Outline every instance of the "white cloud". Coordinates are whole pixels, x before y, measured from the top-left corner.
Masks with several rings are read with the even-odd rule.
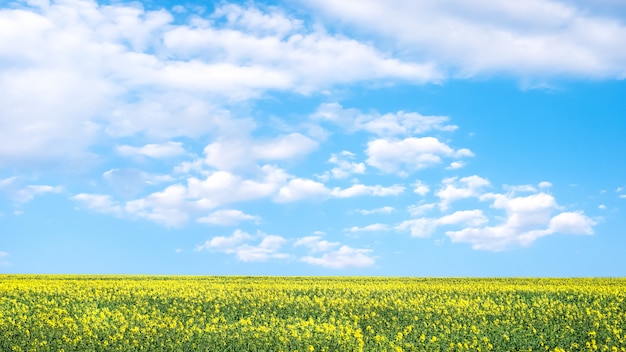
[[[553,211],[560,209],[553,196],[541,192],[524,196],[516,196],[512,194],[489,195],[486,199],[493,199],[492,207],[496,209],[503,209],[506,213],[506,219],[498,225],[492,226],[480,227],[481,224],[470,224],[467,228],[457,231],[449,231],[445,234],[454,242],[463,242],[470,243],[475,250],[501,251],[517,246],[529,246],[539,238],[556,233],[571,234],[593,234],[594,221],[587,217],[581,212],[563,212],[552,217]]]
[[[95,194],[90,194],[82,193],[76,195],[70,198],[81,203],[88,209],[101,213],[114,215],[119,216],[124,212],[120,204],[116,201],[109,195]]]
[[[626,194],[623,194],[618,196],[620,197],[618,198],[622,199],[626,199]]]
[[[395,209],[394,207],[386,206],[384,207],[372,209],[360,209],[356,211],[360,213],[363,215],[380,214],[387,214],[391,213],[396,210]]]
[[[157,159],[160,158],[169,158],[184,155],[186,152],[181,142],[170,142],[172,141],[160,144],[147,144],[142,147],[136,147],[125,145],[117,146],[116,151],[121,155],[127,157],[148,157]]]
[[[287,160],[306,155],[318,147],[318,143],[310,138],[298,133],[292,133],[287,135],[276,138],[276,139],[260,143],[254,146],[252,150],[254,156],[255,156],[260,160]]]
[[[360,110],[352,108],[346,109],[340,104],[336,102],[331,103],[324,103],[320,104],[314,113],[310,117],[314,120],[331,122],[351,131],[356,130],[355,122],[361,113]]]
[[[236,256],[238,260],[245,262],[262,262],[271,259],[284,259],[290,256],[279,251],[287,240],[281,236],[259,233],[256,237],[237,229],[230,237],[222,236],[217,236],[196,247],[197,251],[207,250],[210,251],[216,251],[228,254],[232,254]],[[257,237],[261,237],[261,241],[255,245],[248,243]]]
[[[347,198],[366,195],[376,196],[381,197],[398,195],[404,192],[404,187],[400,185],[395,185],[387,187],[382,186],[378,185],[373,186],[369,186],[361,184],[357,184],[344,189],[342,189],[337,187],[332,190],[332,196],[339,198]]]
[[[598,208],[602,210],[606,210],[607,209],[606,205],[602,204],[598,205]]]
[[[455,201],[472,197],[476,197],[480,196],[484,188],[490,185],[489,180],[476,175],[460,178],[459,179],[455,177],[451,178],[447,178],[442,181],[442,188],[436,192],[437,197],[440,199],[439,206],[442,210],[447,210],[450,204]]]
[[[438,219],[437,222],[438,225],[448,225],[461,224],[473,227],[480,226],[488,222],[488,220],[481,210],[475,209],[477,210],[469,210],[457,211],[449,215],[444,216]]]
[[[453,161],[455,162],[451,162],[450,164],[446,169],[450,170],[454,170],[459,169],[465,166],[465,163],[458,161]]]
[[[466,148],[461,148],[455,152],[455,157],[461,158],[462,157],[473,157],[475,156],[473,152],[470,150]]]
[[[359,268],[374,266],[375,259],[368,254],[372,251],[368,249],[357,249],[344,245],[337,250],[325,253],[321,257],[305,256],[301,260],[309,264],[321,266],[336,269],[340,269],[352,267]]]
[[[279,189],[277,196],[275,197],[275,201],[279,203],[283,203],[296,201],[306,199],[322,198],[327,196],[331,191],[321,183],[307,179],[296,178],[289,181],[289,183]]]
[[[552,183],[545,181],[543,181],[538,184],[538,187],[543,189],[552,187]]]
[[[78,0],[45,4],[22,3],[21,8],[0,8],[0,48],[3,58],[0,68],[0,107],[5,121],[0,132],[0,164],[13,164],[63,159],[80,160],[92,158],[89,149],[105,139],[143,135],[149,141],[179,137],[195,138],[211,133],[219,133],[237,123],[230,115],[229,109],[238,102],[259,97],[268,90],[281,90],[311,94],[336,85],[367,81],[404,81],[422,83],[440,79],[430,63],[402,61],[365,43],[331,34],[320,26],[302,25],[302,20],[271,7],[258,7],[251,3],[240,5],[224,4],[203,18],[197,15],[178,16],[175,23],[173,15],[165,10],[149,11],[136,4],[117,3],[104,5],[88,0]],[[178,156],[184,151],[165,141],[165,148],[147,149],[143,147],[120,146],[122,154],[146,154],[151,157]],[[292,153],[290,149],[267,149],[269,155],[259,152],[263,158],[284,158],[282,151]]]
[[[246,262],[262,262],[271,259],[285,259],[289,257],[289,255],[285,253],[280,253],[279,251],[283,243],[287,240],[277,235],[266,235],[259,244],[255,246],[247,244],[240,246],[235,252],[239,260]]]
[[[420,180],[416,180],[412,186],[414,187],[414,191],[413,192],[421,196],[425,196],[426,194],[430,192],[430,188],[421,181]]]
[[[339,154],[332,154],[328,161],[333,164],[338,165],[320,176],[320,180],[321,179],[325,181],[331,178],[338,179],[344,179],[354,174],[364,174],[366,170],[365,164],[361,162],[354,162],[349,160],[354,158],[354,154],[347,151],[343,151]]]
[[[512,193],[518,193],[531,192],[536,193],[538,189],[531,185],[504,185],[504,189]]]
[[[55,193],[57,194],[63,192],[64,188],[61,186],[37,185],[29,185],[14,193],[13,197],[17,202],[24,203],[31,201],[35,196],[42,195],[48,193]]]
[[[354,108],[344,108],[340,103],[322,103],[311,116],[314,120],[332,122],[341,126],[349,131],[365,131],[380,136],[416,135],[434,131],[445,131],[450,132],[456,130],[457,126],[448,123],[449,118],[445,116],[424,116],[415,112],[397,111],[399,112],[381,114],[375,111],[366,113]]]
[[[246,136],[224,138],[220,140],[207,145],[204,150],[206,163],[220,170],[232,170],[243,167],[246,167],[258,161],[284,161],[305,156],[318,147],[318,143],[310,138],[298,133],[293,133],[286,135],[277,137],[272,139],[258,140],[254,140]]]
[[[399,0],[389,1],[377,0],[317,1],[307,0],[307,4],[318,9],[331,18],[361,33],[369,33],[385,42],[390,42],[408,56],[435,61],[450,71],[450,75],[463,77],[501,73],[537,79],[559,76],[575,77],[610,78],[626,78],[626,53],[620,44],[626,35],[626,27],[621,19],[613,13],[603,11],[599,16],[594,13],[598,2],[589,3],[584,9],[569,3],[546,0],[533,0],[522,3],[514,0],[506,0],[495,3],[487,1],[476,1],[469,3],[459,0],[443,2]]]
[[[125,203],[124,210],[129,215],[138,217],[148,219],[169,227],[180,227],[188,221],[190,205],[186,202],[187,194],[187,190],[184,185],[175,184],[167,187],[161,191],[155,192],[143,198],[129,201]]]
[[[5,179],[0,179],[0,191],[7,192],[8,196],[18,203],[26,203],[31,201],[37,196],[51,193],[56,194],[62,193],[65,189],[61,186],[39,185],[34,185],[20,186],[17,181],[18,177],[10,177]]]
[[[389,226],[385,224],[379,223],[375,223],[377,224],[373,224],[362,227],[354,226],[350,228],[344,230],[346,231],[354,233],[365,232],[382,232],[389,231]]]
[[[198,207],[205,208],[213,208],[224,205],[244,201],[246,201],[268,197],[274,195],[282,186],[286,184],[290,176],[284,170],[271,166],[267,165],[258,168],[256,177],[252,179],[247,179],[227,171],[216,171],[211,173],[204,179],[200,179],[192,177],[187,180],[187,196],[189,200],[194,202]]]
[[[443,157],[454,157],[455,151],[446,144],[433,137],[424,137],[420,138],[410,137],[402,140],[394,139],[376,139],[369,142],[365,153],[368,155],[367,164],[377,168],[386,173],[395,173],[407,169],[411,171],[427,168],[441,163]]]
[[[538,226],[549,223],[551,211],[558,208],[556,201],[553,196],[542,192],[542,193],[533,194],[526,196],[514,197],[508,194],[489,195],[489,198],[493,198],[493,202],[492,207],[498,209],[504,209],[507,214],[507,225],[519,229],[525,229],[529,227]]]
[[[278,8],[274,7],[269,8],[264,11],[257,8],[251,8],[245,9],[238,5],[226,3],[216,9],[214,16],[227,18],[229,22],[233,24],[236,28],[257,33],[268,34],[272,34],[280,36],[288,35],[294,31],[302,29],[303,23],[301,20],[288,18]]]
[[[17,179],[17,177],[11,177],[4,179],[0,180],[0,188],[6,188],[13,184],[14,184]]]
[[[258,13],[259,9],[252,7],[245,8],[234,5],[227,5],[228,11],[216,11],[216,17],[225,19],[221,28],[206,22],[200,26],[181,26],[168,31],[164,36],[164,43],[167,49],[180,56],[194,57],[206,62],[212,62],[217,58],[233,64],[235,68],[253,67],[268,73],[266,77],[255,77],[239,87],[244,89],[255,84],[264,88],[290,88],[305,92],[309,92],[324,85],[387,78],[399,78],[417,82],[436,80],[439,74],[431,69],[432,65],[411,63],[389,58],[369,46],[357,41],[329,35],[323,30],[308,31],[305,26],[295,26],[286,32],[267,31],[265,27],[253,28],[249,26],[240,27],[237,21],[232,20],[240,16],[228,16],[232,11],[250,13]],[[292,20],[283,13],[269,10],[264,12],[274,21],[287,22]],[[238,75],[243,79],[251,76],[247,71]],[[229,79],[222,82],[228,84],[233,78]],[[227,85],[228,90],[235,88]],[[221,17],[221,12],[227,16]],[[342,76],[335,73],[342,72]]]
[[[481,202],[489,201],[493,211],[504,211],[504,216],[497,214],[488,216],[481,209],[461,210],[438,217],[423,217],[424,214],[435,208],[433,203],[409,206],[408,210],[411,216],[418,218],[406,220],[395,226],[396,231],[408,231],[414,237],[430,237],[440,226],[457,227],[462,226],[461,230],[449,230],[444,233],[455,243],[469,243],[476,250],[500,251],[519,246],[525,247],[530,245],[539,238],[557,233],[570,234],[593,234],[593,227],[597,224],[581,211],[553,213],[561,210],[554,197],[529,185],[505,186],[507,193],[483,193],[482,188],[490,185],[488,180],[475,175],[462,178],[448,178],[441,181],[444,186],[437,194],[440,199],[439,208],[445,211],[453,201],[472,197]]]
[[[576,234],[582,234],[589,235],[593,234],[593,227],[596,223],[581,212],[563,212],[554,217],[550,220],[549,227],[550,231],[557,233]]]
[[[197,221],[201,223],[205,223],[210,224],[224,226],[231,226],[236,225],[244,221],[259,221],[260,217],[252,215],[247,214],[239,210],[233,209],[224,209],[216,211],[205,217],[198,218]]]
[[[404,187],[397,185],[386,187],[378,185],[370,186],[357,184],[344,189],[336,188],[330,191],[324,184],[308,179],[297,178],[288,174],[282,169],[269,165],[256,168],[252,178],[245,178],[228,171],[204,172],[206,178],[188,177],[185,183],[172,184],[159,191],[120,203],[114,200],[112,196],[96,195],[83,195],[74,198],[94,205],[87,208],[104,213],[114,213],[119,216],[148,219],[167,226],[180,227],[192,217],[210,210],[232,204],[266,198],[278,203],[284,203],[314,199],[323,200],[329,197],[345,198],[368,195],[381,197],[398,195],[404,191]],[[242,214],[218,212],[208,216],[201,217],[198,221],[218,224],[225,224],[235,220],[253,220]],[[115,170],[105,173],[105,179],[118,176]],[[227,221],[228,216],[236,217]],[[133,186],[126,184],[121,188]]]
[[[158,222],[167,226],[182,226],[192,215],[229,204],[267,198],[279,203],[293,202],[309,199],[324,199],[328,197],[346,198],[366,195],[379,197],[398,195],[404,191],[404,186],[396,185],[387,187],[376,185],[370,186],[358,184],[344,189],[338,188],[330,190],[323,184],[309,179],[295,178],[279,168],[272,166],[267,165],[257,168],[254,177],[247,179],[228,171],[220,171],[206,172],[206,178],[189,177],[185,184],[173,184],[160,191],[154,192],[144,197],[127,201],[124,205],[117,204],[122,208],[121,212],[131,217],[143,218]],[[209,216],[201,217],[198,221],[219,224],[230,223],[236,219],[225,220],[229,215],[236,216],[238,220],[253,220],[241,214],[227,213],[218,213]],[[110,178],[112,172],[105,175]],[[112,197],[106,198],[112,202]]]
[[[135,169],[116,169],[111,169],[103,173],[103,178],[107,184],[113,188],[117,193],[126,197],[130,197],[134,196],[146,186],[152,186],[168,182],[176,181],[172,176],[168,175],[151,174]]]
[[[327,252],[341,245],[341,243],[337,242],[331,242],[323,239],[319,236],[308,236],[297,239],[293,245],[297,247],[299,246],[303,246],[309,249],[312,253],[321,252]]]
[[[306,263],[313,265],[321,266],[329,268],[338,269],[353,267],[359,268],[373,266],[376,260],[370,254],[373,250],[365,249],[356,249],[338,242],[332,242],[325,240],[320,236],[307,236],[295,240],[294,247],[304,247],[309,251],[308,255],[301,257],[300,260]]]
[[[406,220],[394,227],[398,231],[409,231],[412,237],[416,237],[423,238],[430,237],[434,232],[438,226],[437,219],[427,218],[419,218],[415,219]]]
[[[215,250],[227,252],[233,251],[238,246],[243,243],[253,239],[254,237],[245,232],[240,230],[236,230],[232,235],[228,237],[224,236],[217,236],[207,241],[203,244],[196,247],[197,251],[214,249]]]
[[[359,128],[381,136],[408,135],[424,134],[424,133],[436,130],[441,131],[454,131],[458,126],[447,124],[449,118],[445,116],[424,116],[415,112],[408,112],[400,111],[394,114],[388,113],[383,115],[375,114],[367,116],[361,116],[356,122]]]
[[[468,210],[458,211],[454,213],[437,218],[421,218],[405,220],[394,228],[398,231],[410,231],[411,236],[423,238],[430,237],[439,226],[453,225],[476,226],[482,225],[488,222],[488,220],[481,210],[475,209],[477,210]]]
[[[426,204],[412,205],[408,207],[407,206],[407,210],[412,217],[418,217],[430,211],[435,208],[436,204],[432,203],[431,203]]]

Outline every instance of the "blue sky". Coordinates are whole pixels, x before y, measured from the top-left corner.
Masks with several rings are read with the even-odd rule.
[[[279,275],[500,276],[625,276],[626,268],[622,257],[626,246],[626,64],[626,5],[620,1],[514,1],[325,0],[220,2],[32,1],[0,1],[0,273],[101,273]]]

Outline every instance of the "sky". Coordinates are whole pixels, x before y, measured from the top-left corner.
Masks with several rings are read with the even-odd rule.
[[[177,1],[0,0],[0,273],[240,275],[292,275],[613,277],[626,275],[626,47],[626,3],[620,0],[537,0],[465,1],[413,0]]]

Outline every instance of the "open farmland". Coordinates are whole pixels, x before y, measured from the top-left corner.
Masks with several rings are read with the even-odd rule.
[[[184,277],[152,276],[59,276],[3,275],[0,279],[0,351],[253,351],[581,351],[626,351],[626,279],[463,279],[332,277]]]

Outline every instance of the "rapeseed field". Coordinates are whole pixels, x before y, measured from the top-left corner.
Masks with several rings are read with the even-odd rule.
[[[62,276],[0,275],[0,351],[418,351],[626,351],[626,279],[465,279],[341,277],[179,277],[157,276]]]

